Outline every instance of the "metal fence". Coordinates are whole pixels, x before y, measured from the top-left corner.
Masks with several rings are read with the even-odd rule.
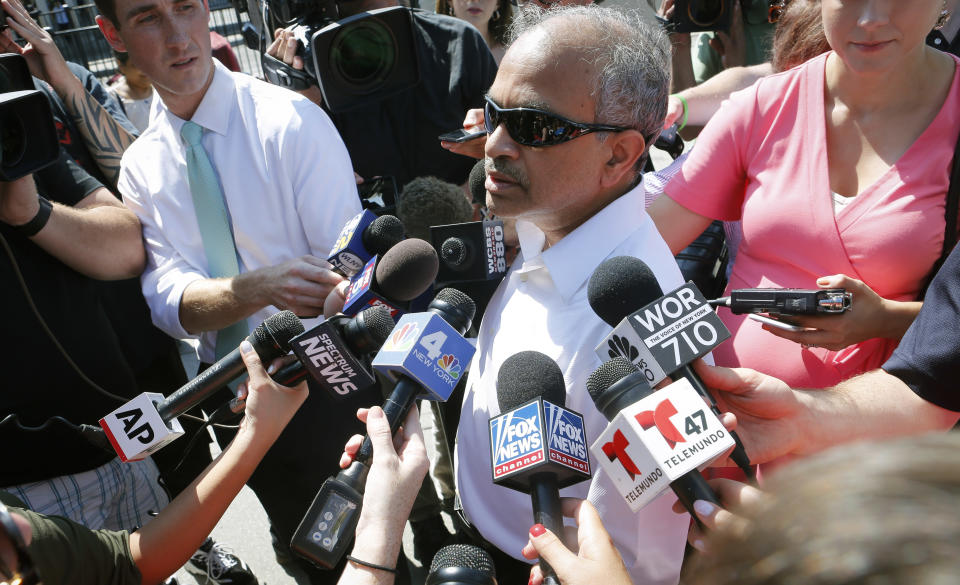
[[[118,72],[111,47],[103,37],[95,21],[97,11],[94,3],[34,14],[40,25],[50,30],[55,42],[66,59],[79,64],[90,70],[103,81],[107,81]],[[240,13],[229,0],[210,0],[210,29],[226,38],[237,57],[242,71],[258,77],[262,77],[259,55],[244,45],[240,27],[248,20],[246,13]]]

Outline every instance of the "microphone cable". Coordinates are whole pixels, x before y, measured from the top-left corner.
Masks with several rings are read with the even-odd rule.
[[[70,367],[90,388],[112,400],[125,404],[130,398],[120,396],[109,391],[102,387],[87,376],[69,355],[49,326],[36,305],[13,251],[4,235],[0,231],[0,241],[11,263],[15,277],[26,299],[28,306],[48,338]],[[201,429],[205,428],[209,419],[205,419],[184,413],[181,416],[194,421],[203,423]],[[222,425],[218,423],[212,423],[219,428],[236,429],[239,425]],[[12,414],[2,420],[7,420]],[[70,423],[74,426],[81,426]]]

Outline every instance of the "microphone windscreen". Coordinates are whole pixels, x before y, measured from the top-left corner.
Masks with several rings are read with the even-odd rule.
[[[283,310],[269,317],[256,327],[251,336],[251,342],[266,367],[269,361],[287,354],[290,350],[289,341],[304,332],[304,326],[294,313],[288,310]]]
[[[395,326],[395,322],[388,308],[384,305],[374,305],[361,312],[362,317],[370,335],[378,348],[383,345]]]
[[[447,568],[461,568],[473,570],[488,574],[491,578],[495,578],[495,567],[492,559],[486,551],[477,546],[465,544],[453,544],[441,548],[434,557],[431,563],[429,572],[433,574]]]
[[[375,271],[375,278],[380,291],[387,299],[403,302],[416,298],[430,287],[436,277],[439,266],[439,261],[435,250],[429,243],[423,240],[412,238],[400,242],[385,253],[378,261]]]
[[[401,221],[396,217],[392,215],[384,215],[376,218],[364,231],[362,235],[362,242],[367,251],[372,255],[383,255],[391,248],[402,240],[404,236],[404,227]]]
[[[628,376],[640,370],[630,361],[620,356],[617,356],[604,363],[593,372],[587,379],[586,386],[589,394],[594,401],[615,383]]]
[[[506,412],[534,399],[540,397],[558,406],[565,406],[566,388],[562,372],[554,360],[542,353],[534,351],[524,351],[513,355],[506,359],[500,368],[497,378],[497,397],[501,412]]]
[[[468,180],[469,187],[473,203],[482,205],[486,205],[486,193],[485,182],[486,178],[485,163],[485,159],[480,159],[471,170]]]
[[[462,238],[454,237],[450,237],[443,241],[440,250],[440,256],[446,264],[455,267],[459,267],[467,262],[470,256],[467,244]]]
[[[625,317],[662,296],[662,290],[655,276],[646,263],[637,258],[629,256],[617,256],[604,261],[593,271],[588,286],[588,300],[593,311],[608,324],[615,327]]]
[[[404,224],[407,236],[430,240],[430,226],[455,224],[471,221],[473,214],[473,209],[461,187],[431,176],[415,178],[404,187],[397,205],[397,213]]]

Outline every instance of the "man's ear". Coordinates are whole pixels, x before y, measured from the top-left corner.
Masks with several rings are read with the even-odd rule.
[[[610,155],[603,168],[601,180],[604,187],[610,187],[620,184],[626,175],[630,175],[631,181],[635,173],[634,167],[637,161],[644,153],[646,146],[646,142],[642,134],[636,130],[628,130],[610,134],[606,143],[609,149]]]
[[[126,52],[126,48],[124,43],[119,34],[118,30],[113,22],[101,15],[96,15],[96,22],[102,34],[113,49],[119,52]]]

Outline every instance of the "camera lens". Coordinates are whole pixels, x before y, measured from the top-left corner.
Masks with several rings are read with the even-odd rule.
[[[20,163],[26,151],[26,134],[23,124],[14,108],[0,108],[0,158],[0,167],[9,168]]]
[[[692,0],[688,5],[688,14],[690,21],[699,26],[708,26],[713,25],[722,14],[724,5],[727,0]]]
[[[349,25],[343,29],[333,41],[330,52],[330,61],[334,72],[344,81],[354,87],[358,93],[370,92],[377,89],[394,69],[397,54],[396,43],[393,35],[389,29],[376,20],[369,19]]]

